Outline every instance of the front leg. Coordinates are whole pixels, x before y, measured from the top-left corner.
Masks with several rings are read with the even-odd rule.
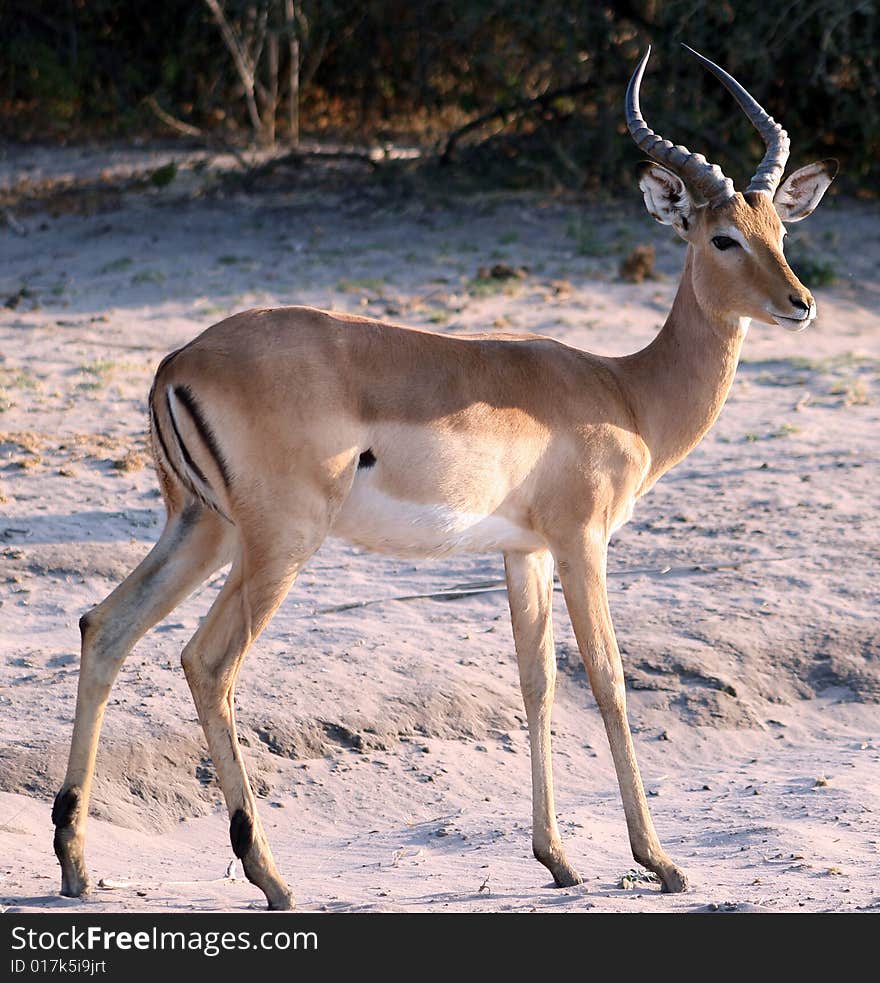
[[[607,545],[603,537],[584,534],[578,542],[570,544],[556,554],[565,600],[593,692],[603,718],[618,779],[633,855],[636,861],[659,876],[663,892],[679,892],[687,889],[687,878],[663,850],[655,831],[641,780],[626,712],[625,688],[622,664],[612,624],[606,589],[606,567]]]
[[[552,771],[550,726],[556,674],[555,654],[552,629],[553,558],[548,551],[527,554],[510,553],[505,555],[508,595],[521,685],[529,728],[532,776],[533,828],[533,852],[536,858],[549,869],[558,887],[570,886],[580,883],[581,879],[565,857],[555,816]]]

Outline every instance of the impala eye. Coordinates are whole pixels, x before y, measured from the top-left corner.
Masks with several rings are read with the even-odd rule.
[[[728,249],[740,245],[737,241],[730,237],[722,235],[714,236],[711,241],[714,246],[721,251],[724,251]]]

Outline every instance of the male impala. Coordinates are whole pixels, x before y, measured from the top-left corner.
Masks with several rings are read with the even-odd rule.
[[[580,882],[562,847],[554,810],[550,741],[555,675],[551,604],[555,563],[588,676],[608,734],[634,858],[659,876],[664,892],[683,891],[688,879],[661,847],[649,813],[626,716],[624,678],[605,591],[608,538],[631,517],[635,501],[694,447],[714,422],[728,394],[750,320],[801,331],[816,317],[815,302],[783,258],[783,222],[799,221],[815,208],[837,171],[833,160],[810,164],[780,183],[789,148],[788,136],[731,76],[698,54],[697,58],[727,86],[766,143],[766,155],[743,195],[716,165],[653,134],[641,116],[638,96],[648,54],[643,56],[626,94],[626,119],[635,142],[650,158],[639,179],[648,211],[689,243],[682,279],[666,324],[648,348],[624,358],[599,357],[535,335],[453,337],[304,307],[247,311],[213,326],[160,364],[149,400],[153,452],[167,510],[167,526],[152,551],[124,582],[81,620],[82,654],[75,722],[67,774],[54,806],[55,850],[62,866],[62,894],[76,897],[88,890],[83,839],[100,727],[112,682],[134,643],[218,568],[232,562],[227,581],[181,658],[230,813],[232,848],[272,909],[289,909],[294,899],[272,860],[236,736],[232,693],[245,652],[267,624],[305,563],[329,535],[395,555],[431,556],[460,551],[503,551],[514,638],[531,744],[534,854],[561,887]]]

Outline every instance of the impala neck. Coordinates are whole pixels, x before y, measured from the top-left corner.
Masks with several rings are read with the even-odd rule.
[[[658,335],[647,348],[622,360],[624,384],[628,390],[640,433],[651,453],[651,466],[646,482],[646,488],[690,452],[716,420],[731,388],[750,319],[707,314],[697,303],[692,281],[693,254],[689,245],[682,278],[670,314]]]

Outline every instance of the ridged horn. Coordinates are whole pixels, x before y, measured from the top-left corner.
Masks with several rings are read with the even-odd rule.
[[[640,111],[639,96],[641,82],[651,50],[650,46],[637,66],[627,89],[625,105],[627,127],[637,146],[650,157],[680,177],[687,185],[700,193],[712,207],[716,207],[731,199],[735,194],[733,182],[725,176],[718,165],[709,164],[703,155],[690,152],[686,147],[673,144],[660,136],[648,127]]]
[[[734,97],[750,121],[762,137],[767,148],[764,156],[748,187],[746,192],[765,191],[772,197],[779,186],[789,155],[790,141],[787,133],[729,73],[684,43],[685,48],[698,58],[703,65],[716,76]]]

